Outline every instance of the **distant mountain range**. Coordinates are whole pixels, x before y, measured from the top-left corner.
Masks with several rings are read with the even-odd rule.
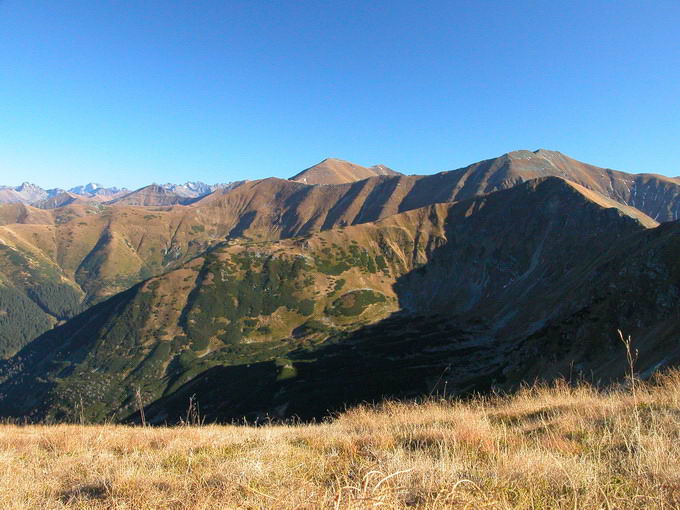
[[[125,188],[105,187],[95,183],[91,183],[67,189],[56,188],[44,189],[34,184],[26,182],[16,187],[0,186],[0,203],[21,203],[44,209],[58,208],[76,202],[91,202],[114,203],[119,200],[129,205],[161,205],[184,204],[212,193],[217,190],[234,187],[240,183],[229,183],[209,185],[199,181],[182,184],[175,184],[169,183],[161,185],[154,184],[135,191],[131,191]]]
[[[134,420],[140,391],[149,421],[177,423],[191,397],[198,400],[207,420],[277,417],[319,418],[348,404],[391,396],[411,397],[446,389],[451,394],[515,387],[524,381],[570,376],[610,382],[625,373],[625,354],[617,339],[617,328],[632,336],[639,351],[638,369],[645,378],[661,367],[679,363],[680,247],[680,180],[653,174],[630,174],[582,163],[558,152],[520,150],[454,170],[428,175],[403,175],[381,166],[366,167],[330,158],[287,179],[271,178],[210,187],[200,184],[150,186],[134,191],[118,190],[105,200],[82,199],[100,188],[79,189],[71,203],[57,204],[60,193],[37,200],[55,200],[50,209],[17,201],[0,205],[0,356],[0,415],[38,420]],[[38,196],[36,189],[26,184],[13,192]]]
[[[155,206],[186,204],[211,194],[218,190],[224,191],[238,186],[246,181],[238,181],[226,183],[208,184],[198,181],[181,184],[152,184],[136,190],[130,190],[126,188],[106,187],[96,183],[91,183],[67,189],[56,188],[44,189],[27,181],[16,187],[0,185],[0,203],[21,203],[44,209],[58,208],[78,201],[82,202],[93,201],[128,205]],[[365,167],[335,158],[328,158],[290,178],[291,181],[309,184],[344,184],[382,175],[396,176],[401,174],[383,165]]]
[[[24,182],[20,186],[14,187],[4,186],[0,186],[0,203],[15,203],[34,204],[66,194],[83,198],[99,200],[107,200],[119,194],[127,191],[126,189],[112,188],[106,188],[94,183],[75,187],[67,190],[58,188],[44,189],[32,183]]]

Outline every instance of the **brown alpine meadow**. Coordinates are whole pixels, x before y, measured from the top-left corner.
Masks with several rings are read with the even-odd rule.
[[[325,423],[252,426],[187,425],[172,428],[130,427],[115,425],[3,425],[0,429],[0,504],[5,510],[52,509],[371,509],[376,508],[421,509],[674,509],[680,502],[680,371],[669,371],[648,382],[603,391],[584,384],[570,386],[562,381],[550,386],[528,386],[511,396],[476,397],[466,401],[432,398],[418,403],[388,402],[377,407],[365,405],[350,409]]]

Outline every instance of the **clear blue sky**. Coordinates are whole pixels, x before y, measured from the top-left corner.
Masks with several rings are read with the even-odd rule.
[[[592,163],[628,171],[680,175],[680,1],[575,1],[227,0],[218,1],[120,0],[0,0],[0,183],[15,185],[26,179],[43,186],[69,186],[90,181],[135,187],[152,182],[199,180],[211,182],[291,175],[329,155],[367,165],[382,163],[408,173],[428,173],[457,167],[517,149],[551,148]]]

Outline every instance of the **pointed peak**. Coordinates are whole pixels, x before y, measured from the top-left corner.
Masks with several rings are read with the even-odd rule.
[[[337,158],[326,158],[315,165],[306,169],[289,179],[293,181],[313,185],[344,184],[363,180],[369,178],[384,175],[399,175],[398,173],[383,165],[377,165],[369,168]]]
[[[32,183],[28,182],[23,182],[21,185],[16,188],[16,191],[22,192],[23,191],[32,191],[38,190],[42,189],[38,186]]]
[[[158,193],[165,193],[171,191],[167,189],[164,186],[157,183],[153,183],[151,184],[136,191],[140,191],[144,190],[153,192]]]

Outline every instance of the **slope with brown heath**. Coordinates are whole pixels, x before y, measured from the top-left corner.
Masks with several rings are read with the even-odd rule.
[[[618,202],[636,208],[657,221],[673,221],[680,218],[680,183],[677,179],[651,174],[630,174],[583,163],[558,152],[539,149],[533,152],[524,150],[512,152],[496,158],[479,162],[461,169],[418,178],[409,195],[400,206],[402,210],[424,205],[423,200],[442,202],[465,199],[477,195],[508,188],[525,181],[541,177],[554,176],[569,180]]]
[[[275,242],[231,241],[173,271],[139,285],[96,306],[31,343],[4,367],[3,414],[73,420],[75,408],[96,419],[124,418],[135,410],[134,393],[140,388],[150,419],[174,421],[184,412],[187,398],[195,392],[210,420],[269,414],[317,417],[345,403],[386,396],[425,393],[444,380],[454,392],[504,382],[509,359],[523,339],[570,312],[562,291],[578,269],[592,263],[599,254],[656,224],[635,210],[609,207],[613,202],[560,179],[547,177],[468,201],[430,206],[371,223]]]
[[[304,234],[325,229],[374,221],[402,212],[436,203],[449,203],[512,187],[525,181],[541,177],[556,176],[576,183],[624,206],[633,207],[660,222],[676,220],[680,208],[680,183],[674,179],[648,174],[628,174],[585,164],[556,152],[541,150],[535,152],[517,151],[461,169],[425,176],[377,176],[350,183],[313,186],[273,178],[252,182],[226,193],[216,193],[196,202],[195,207],[211,206],[217,208],[222,215],[242,218],[237,231],[242,235],[272,239]]]
[[[273,240],[374,221],[431,204],[458,201],[513,186],[535,177],[558,175],[602,195],[597,200],[614,200],[629,212],[632,206],[664,221],[677,217],[679,184],[674,179],[645,175],[630,175],[583,164],[559,153],[540,150],[535,152],[518,151],[458,170],[427,176],[382,175],[344,184],[313,185],[273,178],[242,183],[239,187],[217,191],[187,206],[178,205],[158,206],[162,203],[176,204],[184,199],[158,186],[143,188],[110,205],[77,202],[51,211],[43,211],[21,204],[0,205],[0,239],[13,255],[3,261],[4,282],[35,301],[29,291],[39,279],[34,276],[41,267],[49,267],[52,274],[48,279],[71,296],[74,288],[84,296],[78,306],[87,306],[144,279],[175,267],[225,238],[245,237],[257,240]],[[350,177],[344,170],[357,166],[327,159],[325,169],[342,180]],[[64,317],[42,303],[41,307],[48,316],[41,322],[44,327]],[[145,207],[124,205],[126,202],[151,205]],[[23,280],[7,275],[24,274]],[[376,173],[391,173],[374,167]],[[26,273],[27,264],[35,269]],[[608,208],[617,205],[607,201]],[[72,308],[69,317],[79,308]]]
[[[0,278],[0,288],[9,294],[5,300],[0,299],[0,308],[5,311],[6,327],[0,328],[0,355],[11,354],[32,338],[23,334],[19,341],[16,334],[8,331],[34,330],[21,323],[27,299],[39,306],[30,313],[40,324],[38,334],[57,322],[68,318],[82,310],[151,276],[162,273],[203,252],[216,242],[223,240],[230,230],[228,226],[210,225],[197,210],[183,208],[155,209],[136,207],[110,206],[93,203],[74,203],[58,209],[43,210],[20,204],[7,204],[0,207]]]

